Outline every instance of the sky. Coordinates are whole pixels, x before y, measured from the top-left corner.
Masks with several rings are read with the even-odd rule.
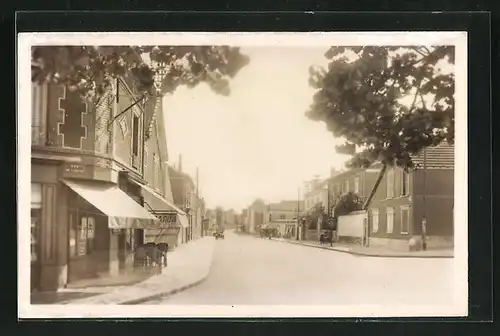
[[[308,83],[310,65],[326,65],[324,54],[326,47],[255,47],[241,49],[251,60],[231,82],[231,95],[226,97],[215,94],[204,83],[191,90],[181,86],[171,95],[164,97],[164,109],[170,165],[177,165],[182,153],[182,170],[195,178],[198,165],[200,192],[209,207],[221,206],[226,209],[240,210],[250,205],[258,197],[267,202],[276,202],[282,200],[296,200],[304,182],[316,176],[327,177],[331,168],[341,169],[347,157],[336,153],[334,146],[340,142],[327,131],[325,123],[308,120],[305,113],[312,101],[314,91]]]
[[[181,153],[183,171],[194,177],[199,166],[199,186],[201,194],[210,208],[221,206],[226,209],[240,210],[249,206],[255,199],[260,198],[267,202],[302,199],[305,191],[304,183],[316,177],[327,178],[331,168],[343,169],[348,156],[335,153],[335,145],[344,142],[328,132],[324,123],[311,121],[304,115],[312,101],[315,90],[308,85],[309,67],[313,65],[326,66],[329,61],[323,56],[328,47],[262,47],[242,48],[242,52],[250,57],[250,62],[231,82],[231,95],[227,97],[215,94],[205,83],[193,89],[179,87],[174,93],[164,98],[164,109],[170,165],[177,165]],[[443,63],[437,65],[436,70],[446,73],[453,70],[452,66]],[[401,102],[411,104],[412,96],[402,98]],[[425,97],[429,104],[432,97]]]

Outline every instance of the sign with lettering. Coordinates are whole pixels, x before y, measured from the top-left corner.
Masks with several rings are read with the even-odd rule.
[[[65,167],[65,172],[72,173],[83,174],[85,171],[85,166],[81,164],[67,164]]]
[[[165,214],[157,215],[157,216],[162,224],[168,227],[176,227],[177,225],[177,214],[175,213],[169,213]]]
[[[84,164],[69,163],[65,165],[64,166],[63,173],[65,177],[78,178],[92,178],[93,172],[93,167],[84,165]]]

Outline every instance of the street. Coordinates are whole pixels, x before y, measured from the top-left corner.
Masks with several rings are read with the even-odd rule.
[[[227,305],[318,305],[381,304],[430,305],[451,304],[453,296],[453,259],[385,258],[366,257],[297,245],[227,232],[225,239],[216,241],[210,276],[198,286],[178,294],[151,302],[148,304]]]

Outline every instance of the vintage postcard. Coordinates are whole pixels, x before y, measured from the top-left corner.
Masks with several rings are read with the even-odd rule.
[[[18,37],[18,272],[19,318],[106,317],[351,317],[466,316],[468,311],[467,190],[467,36],[466,32],[210,33],[21,33]]]

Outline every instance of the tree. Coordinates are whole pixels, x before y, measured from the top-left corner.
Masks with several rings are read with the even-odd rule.
[[[240,53],[240,48],[225,46],[33,46],[32,51],[32,81],[41,83],[64,84],[71,90],[78,91],[84,99],[89,100],[98,99],[111,85],[115,78],[129,74],[133,75],[135,87],[142,95],[163,95],[174,92],[177,87],[183,84],[191,88],[204,81],[218,94],[226,95],[230,93],[229,80],[235,76],[241,68],[249,63],[249,57]],[[154,81],[158,79],[161,83],[161,92],[157,92]],[[147,57],[152,62],[147,62]]]
[[[361,210],[363,206],[363,202],[361,198],[356,193],[350,192],[341,196],[336,203],[334,207],[334,217],[336,220],[339,216],[346,215],[354,211]]]
[[[345,139],[345,144],[336,147],[337,152],[351,155],[351,160],[347,163],[347,167],[362,167],[367,168],[375,162],[382,162],[382,170],[364,207],[368,206],[388,166],[398,166],[408,170],[415,168],[411,157],[427,147],[439,145],[442,141],[454,142],[454,74],[440,71],[438,64],[454,64],[454,47],[450,46],[371,46],[349,47],[333,46],[324,54],[330,61],[327,69],[310,67],[310,85],[318,90],[306,115],[312,120],[325,122],[329,130],[336,137]]]

